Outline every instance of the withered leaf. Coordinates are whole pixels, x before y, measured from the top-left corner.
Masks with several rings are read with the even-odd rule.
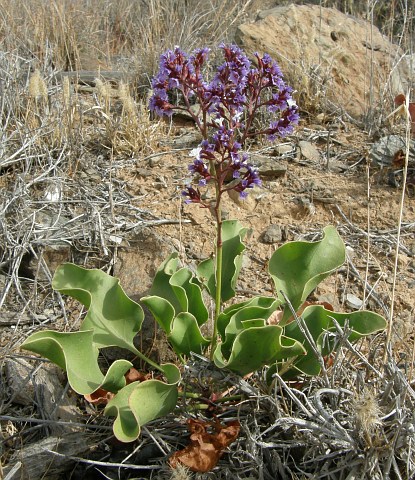
[[[141,382],[147,380],[151,378],[151,374],[147,373],[147,374],[144,373],[139,371],[133,367],[129,369],[129,370],[125,375],[126,383],[128,384],[132,383],[136,381],[140,381]]]
[[[84,398],[90,403],[95,405],[106,404],[113,398],[115,394],[99,387],[94,393],[84,395]],[[146,374],[137,370],[133,367],[125,374],[126,383],[127,385],[133,382],[138,381],[143,381],[147,380],[151,378],[151,374]]]
[[[106,404],[113,398],[115,394],[104,389],[100,388],[98,388],[94,393],[84,395],[84,398],[90,403],[95,405]]]
[[[175,469],[179,463],[184,465],[191,470],[195,472],[208,472],[214,468],[227,447],[238,437],[240,429],[240,425],[238,421],[229,422],[226,426],[222,424],[218,421],[214,423],[190,419],[188,422],[188,428],[190,432],[190,444],[182,450],[174,453],[170,459],[170,465]],[[207,428],[213,426],[215,433],[209,433]]]

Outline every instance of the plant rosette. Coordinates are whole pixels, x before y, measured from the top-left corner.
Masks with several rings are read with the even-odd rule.
[[[205,70],[209,49],[200,49],[189,55],[177,48],[162,55],[158,74],[154,78],[150,109],[160,115],[171,116],[175,110],[185,110],[191,115],[203,138],[200,147],[191,152],[195,159],[188,169],[197,181],[197,186],[188,185],[182,193],[186,203],[194,203],[213,212],[217,227],[214,255],[192,269],[180,265],[177,253],[172,253],[159,267],[148,295],[141,299],[165,334],[181,365],[193,353],[210,356],[217,368],[230,370],[241,376],[267,367],[267,380],[271,383],[276,374],[288,379],[304,375],[319,375],[325,359],[338,345],[338,329],[346,326],[350,342],[385,329],[386,321],[381,315],[368,311],[337,313],[319,305],[302,306],[307,298],[320,283],[345,262],[345,246],[334,226],[326,227],[320,240],[314,242],[300,241],[289,242],[276,250],[269,260],[269,272],[275,287],[275,297],[258,296],[238,303],[232,303],[245,249],[243,241],[247,230],[236,220],[222,220],[221,205],[223,194],[233,189],[243,197],[253,188],[261,184],[256,168],[248,162],[248,155],[241,150],[248,139],[264,135],[271,141],[291,133],[298,122],[298,108],[277,64],[267,55],[255,55],[255,66],[237,46],[220,45],[224,59],[211,80],[206,78]],[[143,325],[143,308],[127,296],[116,279],[97,269],[90,270],[71,264],[64,264],[57,269],[51,286],[60,293],[72,296],[85,306],[88,312],[78,332],[62,333],[49,330],[33,333],[21,347],[46,357],[66,371],[71,388],[82,395],[110,392],[104,413],[114,417],[114,434],[120,441],[129,442],[138,438],[141,426],[176,409],[181,377],[179,366],[172,364],[159,365],[135,348],[134,339]],[[145,362],[156,372],[157,377],[127,383],[126,375],[133,365],[124,359],[116,360],[103,374],[98,364],[99,349],[109,346],[117,346],[128,350]],[[260,128],[254,120],[263,109],[274,117],[269,125]],[[214,201],[207,204],[200,189],[215,189]],[[211,312],[204,291],[213,299],[215,307]]]

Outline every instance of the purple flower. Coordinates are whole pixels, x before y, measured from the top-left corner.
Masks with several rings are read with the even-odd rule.
[[[267,134],[270,141],[274,141],[277,136],[283,137],[292,133],[293,133],[294,125],[297,125],[299,120],[298,108],[296,104],[292,106],[287,108],[279,120],[271,123],[269,128],[264,132]]]
[[[239,174],[238,178],[242,179],[234,188],[235,191],[239,192],[241,197],[244,198],[248,195],[245,189],[252,188],[256,185],[260,187],[262,183],[258,173],[257,169],[251,165],[243,164],[242,166],[244,170],[243,172],[238,172]]]
[[[185,188],[187,189],[181,192],[184,197],[188,197],[185,201],[186,204],[193,203],[202,203],[200,190],[189,186]]]
[[[150,110],[153,111],[160,116],[171,116],[173,113],[173,106],[168,100],[168,96],[166,90],[160,89],[155,89],[153,95],[150,99],[149,106]]]
[[[190,56],[177,47],[173,50],[169,50],[161,56],[158,74],[152,79],[153,94],[150,100],[150,109],[159,115],[172,115],[174,109],[187,110],[192,116],[204,139],[198,148],[190,154],[196,158],[188,168],[196,178],[200,186],[205,186],[214,179],[221,192],[233,188],[243,196],[247,195],[247,190],[261,184],[257,170],[247,163],[248,156],[240,151],[247,139],[266,134],[270,140],[290,134],[299,120],[298,108],[292,97],[293,90],[284,81],[282,73],[277,63],[267,53],[262,56],[255,54],[257,66],[253,67],[250,60],[238,46],[221,44],[224,60],[210,81],[205,78],[205,67],[209,57],[209,48],[197,49]],[[254,120],[258,113],[265,109],[273,115],[273,119],[267,128],[259,128]],[[199,190],[189,187],[183,193],[187,198],[186,203],[202,203]],[[179,103],[173,105],[169,98],[177,98]],[[230,175],[235,180],[227,184]],[[189,108],[195,104],[196,111]]]
[[[269,86],[276,87],[280,89],[284,83],[282,79],[283,77],[282,73],[279,67],[275,61],[271,58],[269,54],[265,53],[261,58],[258,53],[254,53],[257,59],[258,65],[258,72],[260,76],[263,79],[262,84],[264,86]]]
[[[199,185],[201,186],[205,186],[210,179],[212,178],[210,173],[207,167],[203,161],[197,158],[196,157],[193,164],[189,165],[189,171],[199,176],[200,180],[199,181]]]
[[[210,48],[201,48],[194,51],[190,58],[191,63],[193,64],[195,69],[202,67],[207,60],[210,52]]]
[[[201,159],[209,160],[213,160],[214,161],[216,159],[215,154],[215,145],[208,142],[208,140],[204,140],[201,144],[201,149],[199,155]]]

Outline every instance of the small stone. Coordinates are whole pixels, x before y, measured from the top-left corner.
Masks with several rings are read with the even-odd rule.
[[[346,302],[349,307],[353,309],[358,310],[362,307],[363,303],[364,302],[355,295],[350,293],[349,292],[346,296]]]
[[[267,244],[274,244],[282,241],[283,237],[283,232],[281,226],[277,224],[272,224],[262,233],[261,238],[261,242]]]
[[[137,168],[136,171],[137,175],[141,177],[148,177],[152,175],[153,174],[151,170],[144,168]]]
[[[348,245],[344,248],[346,249],[346,253],[347,257],[349,260],[353,260],[355,256],[355,250],[350,246]]]
[[[320,153],[316,147],[314,145],[307,141],[300,141],[299,144],[302,156],[306,159],[315,162],[319,162],[321,158]]]
[[[190,149],[199,145],[203,139],[202,135],[199,132],[195,131],[190,131],[178,137],[174,138],[173,142],[174,148],[188,148]]]
[[[267,177],[268,178],[274,178],[284,176],[286,172],[287,168],[285,164],[272,157],[254,154],[250,156],[250,162],[258,168],[258,172],[261,178]]]
[[[373,145],[370,152],[370,156],[372,160],[379,165],[384,166],[388,166],[392,164],[395,154],[401,150],[404,151],[406,150],[406,140],[402,136],[396,135],[388,135],[383,137]],[[410,145],[410,160],[414,158],[415,154],[415,142],[411,140]]]
[[[275,155],[283,155],[294,154],[296,150],[294,144],[290,143],[282,143],[284,144],[277,145],[274,150]]]
[[[161,159],[158,157],[154,157],[156,158],[150,158],[148,162],[149,167],[152,168],[159,166],[160,166],[161,162]]]
[[[5,373],[10,394],[10,398],[13,403],[25,406],[32,404],[34,400],[35,390],[31,377],[34,369],[31,364],[22,359],[7,358],[5,361]]]

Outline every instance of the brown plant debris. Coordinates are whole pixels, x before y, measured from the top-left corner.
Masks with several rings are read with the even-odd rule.
[[[190,432],[190,444],[182,450],[174,453],[170,460],[170,465],[176,469],[181,463],[194,472],[207,472],[213,469],[217,464],[225,449],[238,437],[240,429],[240,423],[237,421],[231,421],[226,426],[217,421],[213,423],[200,420],[188,419],[188,428]],[[208,427],[214,427],[215,433],[208,433]]]

